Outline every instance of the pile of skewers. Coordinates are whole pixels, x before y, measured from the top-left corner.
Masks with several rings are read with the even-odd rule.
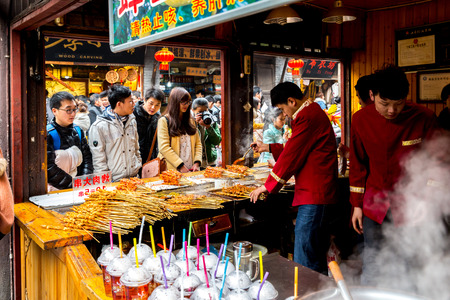
[[[219,167],[212,167],[208,166],[205,170],[203,175],[207,178],[219,178],[223,177],[234,178],[242,178],[246,176],[247,175],[248,167],[244,166],[234,165],[229,165],[226,169]]]
[[[248,198],[251,192],[257,188],[255,187],[247,186],[239,184],[229,187],[225,187],[220,190],[222,191],[215,192],[215,194],[232,197],[235,198]]]
[[[160,197],[165,200],[166,206],[169,210],[176,211],[190,209],[217,209],[224,207],[220,204],[226,201],[226,200],[222,198],[203,195],[192,195],[194,194],[184,195],[176,193],[170,193],[170,194]]]
[[[180,172],[173,170],[168,170],[166,171],[165,171],[160,174],[160,178],[164,181],[164,184],[171,185],[186,185],[190,184],[190,181],[184,178]]]
[[[227,165],[226,167],[229,172],[240,174],[246,176],[249,169],[247,166],[239,165]]]

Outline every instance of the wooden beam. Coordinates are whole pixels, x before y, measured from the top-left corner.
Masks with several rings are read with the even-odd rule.
[[[51,0],[41,7],[31,12],[19,20],[11,24],[11,30],[32,30],[50,22],[59,16],[63,16],[73,10],[89,2],[91,0],[73,0],[69,1],[65,0]]]

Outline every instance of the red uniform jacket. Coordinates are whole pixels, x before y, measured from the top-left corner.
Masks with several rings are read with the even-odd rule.
[[[401,161],[411,151],[420,147],[422,142],[433,135],[438,126],[434,112],[422,106],[411,103],[407,103],[401,113],[393,120],[386,119],[376,111],[375,105],[370,105],[354,114],[352,122],[350,156],[350,201],[353,206],[363,208],[363,214],[381,225],[390,207],[395,222],[401,221],[401,198],[391,193],[402,172]]]
[[[337,150],[335,136],[330,122],[327,116],[317,103],[311,103],[307,102],[293,115],[292,128],[292,135],[283,149],[283,144],[270,144],[270,149],[276,161],[276,163],[267,180],[265,186],[270,193],[274,193],[278,192],[286,181],[293,175],[295,175],[295,192],[292,206],[311,204],[332,204],[338,202],[335,196],[337,184]]]

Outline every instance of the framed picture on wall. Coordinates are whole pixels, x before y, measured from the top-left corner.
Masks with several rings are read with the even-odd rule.
[[[417,78],[418,82],[417,87],[418,89],[417,94],[418,96],[416,101],[424,103],[438,102],[442,102],[441,98],[441,94],[442,90],[446,85],[450,84],[450,70],[448,71],[422,72],[417,72]]]

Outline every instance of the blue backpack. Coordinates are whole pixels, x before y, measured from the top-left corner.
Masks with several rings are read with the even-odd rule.
[[[60,137],[57,131],[53,125],[54,124],[47,124],[47,126],[46,128],[48,133],[52,136],[54,148],[54,150],[59,150],[61,146],[61,142]],[[80,144],[81,144],[82,138],[82,132],[80,127],[75,125],[73,127],[75,128],[78,134],[80,140]]]

